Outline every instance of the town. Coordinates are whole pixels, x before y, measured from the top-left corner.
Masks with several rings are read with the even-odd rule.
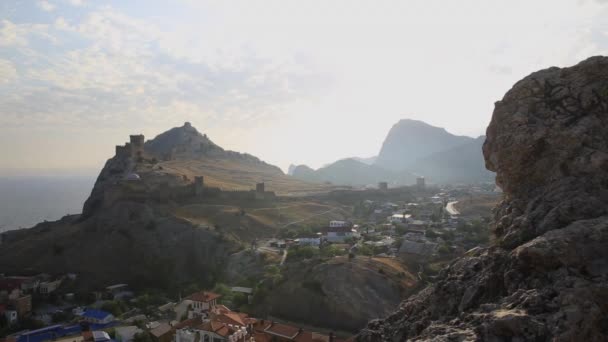
[[[441,188],[427,188],[424,178],[420,177],[413,187],[419,195],[413,202],[411,196],[405,201],[390,195],[390,190],[402,193],[404,189],[389,189],[387,183],[381,181],[376,189],[357,191],[359,197],[369,193],[374,199],[357,200],[352,207],[352,215],[350,220],[328,220],[324,226],[304,225],[282,229],[274,239],[253,239],[248,253],[275,254],[275,266],[267,266],[268,274],[251,287],[216,284],[215,288],[206,290],[192,286],[176,298],[158,291],[134,291],[126,284],[110,284],[91,293],[71,292],[72,284],[81,275],[75,274],[54,275],[40,274],[31,276],[17,275],[3,275],[0,279],[0,334],[8,336],[1,342],[83,341],[162,342],[229,341],[339,341],[349,339],[349,333],[313,328],[271,317],[257,318],[245,313],[258,311],[253,308],[264,291],[272,290],[268,277],[280,277],[283,266],[306,260],[326,261],[331,259],[395,261],[414,271],[421,285],[430,282],[441,267],[466,251],[489,243],[488,212],[482,206],[500,197],[493,184],[470,186],[453,186]],[[378,199],[378,192],[386,194],[385,199]],[[481,209],[475,207],[481,202]],[[380,268],[378,272],[388,272]]]

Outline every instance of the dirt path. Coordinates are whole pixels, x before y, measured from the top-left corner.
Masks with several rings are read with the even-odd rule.
[[[459,201],[452,201],[447,204],[445,210],[451,215],[460,215],[460,212],[453,206]]]

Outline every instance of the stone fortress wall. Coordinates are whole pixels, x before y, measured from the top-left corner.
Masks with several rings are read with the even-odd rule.
[[[167,181],[163,181],[155,185],[150,185],[131,172],[139,161],[145,156],[144,145],[144,135],[130,135],[130,141],[121,146],[116,146],[115,158],[122,159],[130,159],[134,163],[124,163],[134,166],[129,170],[124,170],[125,177],[108,186],[104,190],[104,205],[110,205],[120,200],[143,202],[151,200],[163,203],[174,201],[211,198],[219,198],[229,200],[271,200],[276,198],[276,194],[271,191],[266,191],[264,182],[256,184],[255,189],[249,190],[227,190],[216,187],[209,187],[205,185],[203,176],[195,176],[192,183],[184,185],[172,185]]]

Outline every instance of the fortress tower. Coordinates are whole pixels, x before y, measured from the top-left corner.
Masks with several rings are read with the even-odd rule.
[[[388,183],[386,182],[379,182],[378,185],[378,189],[382,191],[387,191],[388,189]]]
[[[144,139],[145,141],[144,135],[140,134],[141,135],[130,135],[131,157],[134,158],[139,158],[143,157],[144,147]]]
[[[423,177],[418,177],[416,181],[416,184],[419,189],[424,189],[425,187],[425,178]]]

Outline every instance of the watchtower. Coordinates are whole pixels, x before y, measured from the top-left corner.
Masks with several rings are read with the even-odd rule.
[[[425,187],[425,178],[423,177],[417,177],[416,184],[419,189],[424,189]]]
[[[387,191],[388,189],[388,183],[386,182],[379,182],[378,185],[378,189],[382,191]]]
[[[130,135],[131,157],[135,158],[139,158],[143,157],[144,147],[144,139],[145,141],[144,135],[140,134],[141,135]]]

